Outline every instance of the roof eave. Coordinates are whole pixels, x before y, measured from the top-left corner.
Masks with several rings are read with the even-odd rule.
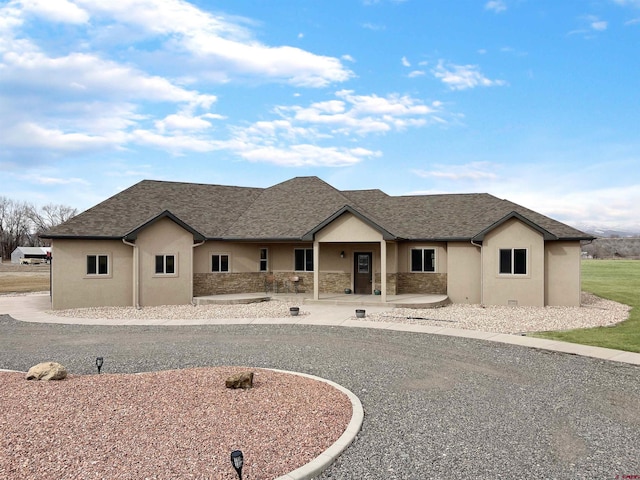
[[[54,240],[120,240],[124,237],[120,236],[110,236],[88,235],[83,235],[61,234],[57,235],[39,235],[39,238]]]
[[[307,241],[300,237],[219,237],[213,238],[209,237],[205,240],[210,241],[231,242],[254,243],[293,243],[298,242],[298,243]]]

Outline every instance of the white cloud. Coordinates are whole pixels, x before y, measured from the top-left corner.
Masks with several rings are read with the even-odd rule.
[[[498,176],[495,171],[501,167],[499,165],[487,162],[472,162],[472,163],[460,165],[434,165],[431,170],[413,170],[412,172],[416,175],[423,178],[430,178],[443,179],[453,181],[459,181],[463,180],[478,181],[496,180]]]
[[[178,114],[173,114],[169,115],[163,119],[155,122],[156,127],[160,132],[164,132],[167,130],[182,131],[187,130],[196,131],[200,131],[208,129],[212,127],[211,123],[203,118],[205,116],[194,116],[182,113]]]
[[[128,136],[128,140],[133,143],[169,151],[176,155],[182,155],[185,151],[192,152],[208,152],[221,149],[220,143],[206,138],[201,138],[184,134],[167,135],[147,130],[138,129],[134,131]]]
[[[443,193],[456,193],[485,192],[521,205],[570,225],[593,224],[604,227],[620,227],[640,231],[640,185],[632,182],[626,185],[611,187],[594,187],[594,176],[598,172],[604,172],[618,167],[606,162],[581,169],[568,168],[563,171],[556,163],[545,167],[544,162],[519,164],[481,161],[463,164],[435,165],[419,170],[412,170],[413,174],[428,181],[429,189],[419,192],[432,194]]]
[[[237,153],[247,160],[254,162],[264,162],[282,166],[294,167],[309,166],[342,167],[352,165],[361,162],[364,158],[380,156],[380,152],[371,151],[363,148],[355,148],[351,149],[334,147],[324,147],[308,144],[298,144],[284,147],[248,145]]]
[[[421,70],[412,70],[408,75],[409,78],[413,78],[420,77],[426,75],[426,72]]]
[[[608,26],[608,22],[599,20],[591,22],[591,28],[594,30],[598,31],[602,31],[606,30]]]
[[[570,31],[567,35],[582,35],[585,39],[589,39],[593,38],[594,32],[602,32],[608,30],[608,22],[600,19],[600,18],[594,15],[587,15],[580,17],[580,20],[585,26],[582,28]]]
[[[636,231],[640,231],[640,184],[608,188],[565,191],[546,188],[531,190],[511,186],[503,193],[508,199],[551,217],[572,225],[591,224],[601,227],[616,228],[622,227]]]
[[[351,90],[336,91],[336,100],[312,103],[309,107],[296,106],[288,107],[279,107],[278,112],[289,119],[293,123],[307,125],[317,128],[330,128],[327,133],[348,135],[353,134],[364,135],[375,133],[387,132],[394,129],[400,130],[410,126],[418,126],[426,124],[428,119],[438,111],[439,106],[428,106],[417,100],[408,96],[392,95],[385,97],[374,95],[357,95]]]
[[[383,97],[372,95],[356,95],[352,90],[342,90],[335,93],[336,98],[312,103],[308,106],[281,106],[274,109],[280,118],[274,120],[256,122],[247,127],[232,127],[232,140],[225,142],[225,148],[248,160],[291,166],[315,165],[336,166],[350,165],[381,154],[363,147],[354,148],[322,145],[331,141],[334,145],[339,136],[350,142],[353,134],[362,136],[421,126],[429,122],[439,122],[444,121],[435,115],[441,111],[441,104],[435,101],[430,107],[411,97],[394,94]]]
[[[408,59],[404,56],[401,58],[401,62],[404,67],[411,67],[411,64]]]
[[[335,82],[342,82],[352,77],[353,73],[344,67],[338,58],[319,55],[291,46],[267,46],[254,39],[250,31],[238,23],[222,16],[208,13],[182,0],[120,0],[116,2],[108,2],[101,0],[76,0],[94,15],[115,19],[118,23],[139,29],[147,36],[163,40],[197,58],[204,71],[210,71],[210,78],[224,79],[236,76],[249,76],[266,80],[285,81],[297,86],[322,87]]]
[[[507,10],[507,8],[506,3],[502,0],[490,0],[492,1],[488,1],[485,5],[485,9],[488,10],[493,11],[497,13],[500,13]]]
[[[84,179],[80,178],[64,178],[41,176],[35,176],[31,175],[28,180],[32,182],[41,185],[74,185],[72,184],[81,185],[90,185],[90,183]]]
[[[613,2],[622,6],[627,6],[636,7],[640,8],[640,0],[612,0]]]
[[[588,23],[591,30],[598,31],[605,31],[608,27],[608,22],[602,20],[598,17],[593,15],[589,15],[584,18]]]
[[[33,14],[43,17],[50,21],[56,22],[76,24],[83,24],[88,22],[89,16],[87,12],[73,3],[67,0],[18,0],[24,11]]]
[[[55,90],[58,94],[79,95],[95,95],[99,97],[121,97],[182,103],[208,108],[217,100],[213,95],[200,94],[196,91],[182,88],[161,77],[146,74],[130,67],[121,65],[112,61],[104,60],[94,55],[82,53],[73,53],[65,56],[51,57],[39,52],[11,52],[5,54],[4,58],[2,83],[13,83],[19,86],[18,91],[28,88],[30,93],[48,93]]]
[[[447,64],[441,59],[437,66],[432,71],[433,75],[444,83],[452,90],[463,90],[478,87],[503,86],[507,85],[507,82],[500,80],[492,80],[484,76],[480,71],[478,65],[461,65]]]
[[[377,31],[382,31],[386,30],[386,26],[382,25],[369,23],[367,22],[362,25],[362,27],[368,30]]]
[[[15,0],[0,8],[0,129],[3,133],[3,164],[13,164],[13,158],[23,159],[26,151],[40,152],[28,161],[41,164],[71,155],[120,151],[136,147],[148,147],[179,155],[189,152],[229,151],[247,160],[296,165],[295,155],[300,155],[299,165],[350,165],[381,154],[357,144],[353,136],[402,130],[440,121],[441,104],[425,105],[421,100],[405,95],[357,95],[351,90],[336,91],[335,96],[301,106],[276,107],[273,112],[278,117],[243,126],[214,123],[224,117],[212,111],[218,100],[204,78],[228,79],[242,77],[254,82],[277,81],[305,87],[322,87],[349,79],[354,74],[343,66],[342,61],[355,62],[350,55],[335,57],[319,55],[294,47],[265,45],[253,36],[251,20],[210,13],[182,0],[122,0],[111,2],[100,0]],[[30,35],[35,19],[44,31],[50,24],[64,22],[71,41],[50,46],[44,36]],[[181,77],[174,79],[158,73],[174,62],[179,62]],[[120,62],[121,55],[126,55],[127,63]],[[158,54],[163,61],[153,63]]]
[[[89,135],[85,133],[66,133],[58,129],[46,128],[31,122],[24,122],[10,126],[6,125],[3,134],[3,144],[5,148],[32,149],[41,149],[54,152],[67,153],[93,151],[110,147],[114,144],[114,139],[103,136],[95,135]]]

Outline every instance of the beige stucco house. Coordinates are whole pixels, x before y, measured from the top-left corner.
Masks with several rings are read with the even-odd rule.
[[[405,293],[446,294],[452,302],[493,305],[580,305],[580,241],[592,239],[589,235],[519,205],[485,194],[390,196],[379,190],[340,191],[316,177],[298,177],[268,188],[256,188],[155,181],[142,181],[42,235],[52,240],[52,307],[58,309],[96,306],[149,306],[167,304],[188,304],[197,296],[264,291],[266,279],[280,289],[297,288],[319,298],[324,293],[340,293],[348,289],[359,294],[397,295]]]

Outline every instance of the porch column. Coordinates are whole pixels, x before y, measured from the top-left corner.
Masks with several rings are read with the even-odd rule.
[[[383,239],[380,243],[381,261],[381,299],[382,303],[386,303],[387,299],[387,249],[386,240]]]
[[[314,300],[319,300],[319,272],[320,264],[319,266],[320,254],[320,243],[316,240],[314,240],[313,249],[313,261],[314,269],[313,273],[314,279]]]

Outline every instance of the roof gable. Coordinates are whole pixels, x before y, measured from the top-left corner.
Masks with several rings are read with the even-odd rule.
[[[558,240],[558,237],[545,229],[526,218],[517,212],[512,211],[485,229],[480,232],[471,239],[474,241],[483,241],[485,236],[490,232],[504,224],[511,219],[516,219],[525,224],[542,235],[545,241],[550,240]]]
[[[347,212],[352,214],[361,221],[382,234],[383,239],[388,240],[394,240],[397,238],[386,230],[350,206],[346,205],[340,209],[305,234],[302,238],[304,240],[312,241],[317,233]]]
[[[169,219],[188,232],[192,233],[195,241],[204,241],[206,237],[189,225],[184,222],[167,210],[166,210],[146,221],[134,229],[124,235],[124,239],[128,241],[132,241],[136,239],[140,231],[141,231],[162,219]]]

